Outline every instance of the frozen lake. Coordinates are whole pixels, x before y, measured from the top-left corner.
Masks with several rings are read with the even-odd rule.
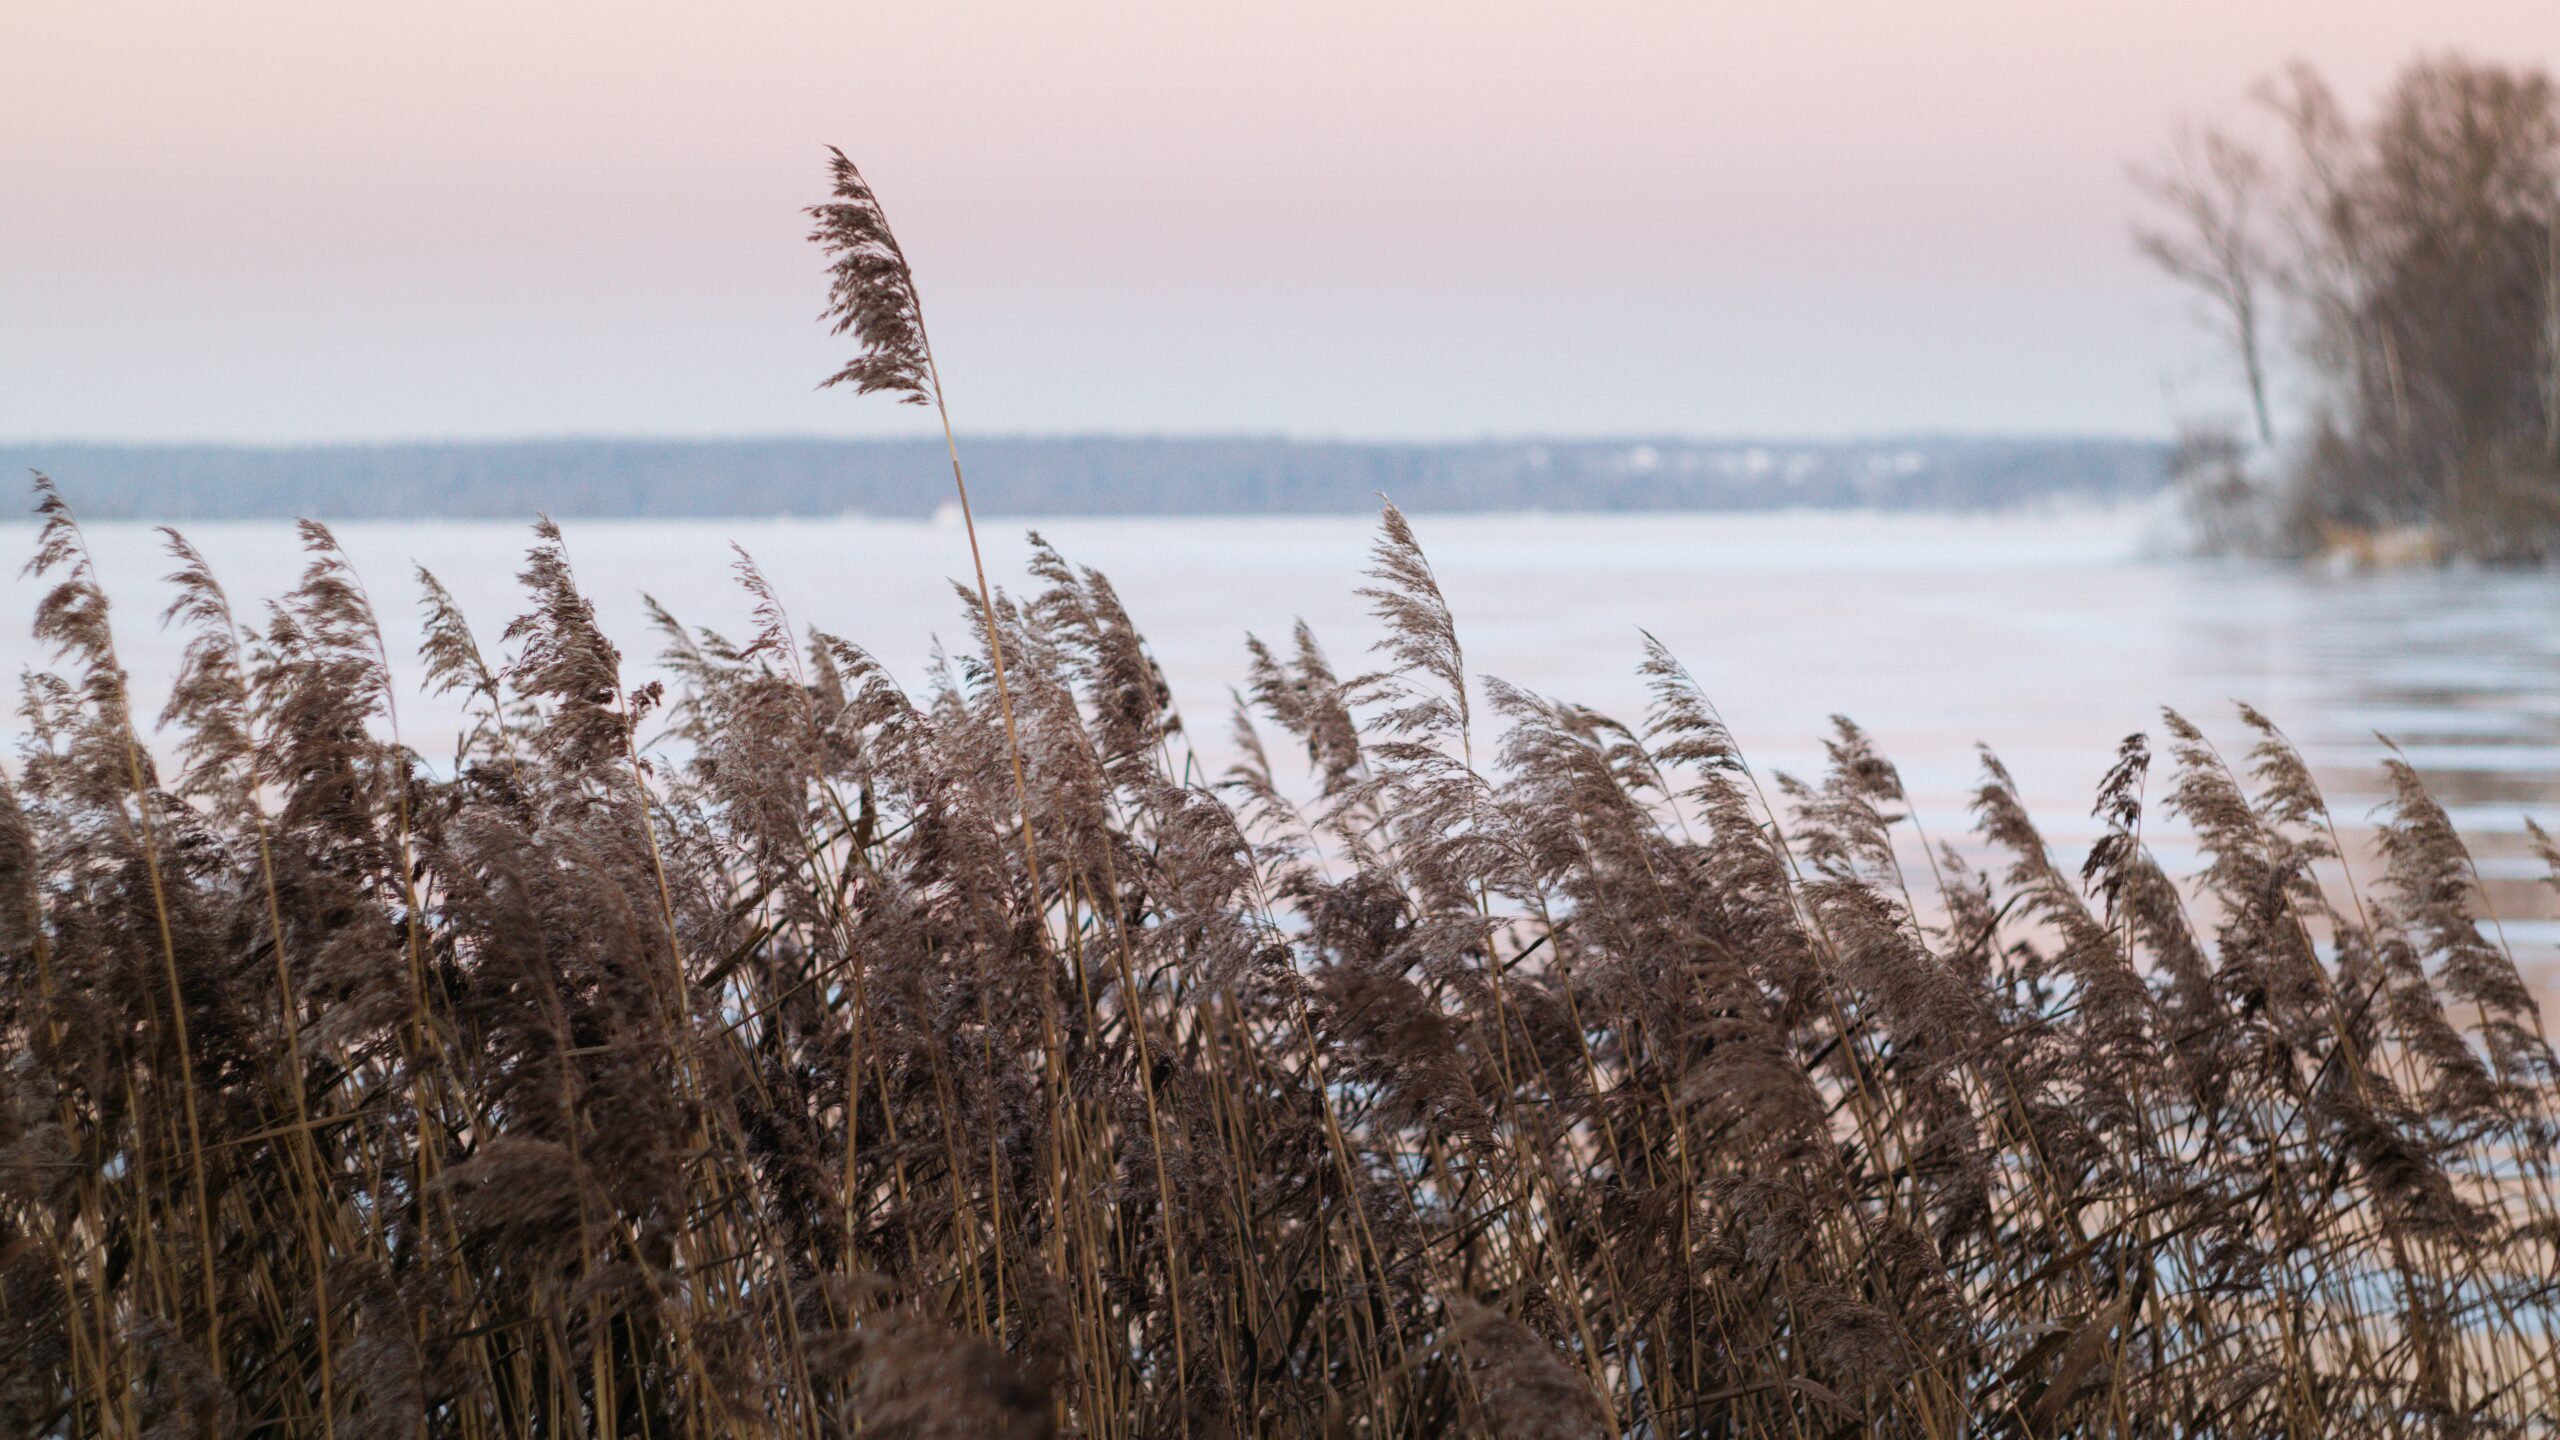
[[[1827,715],[1855,717],[1900,766],[1932,836],[1960,834],[1980,741],[2003,756],[2059,846],[2086,840],[2088,800],[2119,739],[2171,704],[2235,747],[2246,742],[2229,704],[2243,699],[2267,711],[2315,761],[2341,819],[2361,817],[2378,799],[2376,731],[2398,740],[2475,843],[2512,939],[2544,965],[2560,938],[2520,843],[2522,814],[2560,821],[2560,575],[2457,571],[2349,575],[2150,557],[2140,515],[2115,514],[1949,516],[1845,513],[1417,516],[1414,523],[1455,609],[1471,670],[1635,719],[1642,710],[1638,626],[1653,631],[1699,675],[1760,769],[1814,770]],[[1278,641],[1304,616],[1343,670],[1359,669],[1375,632],[1357,595],[1374,521],[1352,517],[1000,520],[982,525],[991,579],[1019,587],[1028,527],[1111,578],[1161,660],[1206,763],[1223,768],[1228,686],[1242,682],[1247,631]],[[847,520],[577,521],[566,527],[573,562],[636,677],[659,649],[639,600],[645,590],[689,623],[742,632],[748,607],[729,570],[732,540],[754,554],[797,620],[858,640],[916,685],[936,637],[964,634],[950,578],[968,575],[966,543],[957,525]],[[415,637],[414,563],[434,570],[492,644],[520,598],[513,578],[530,531],[493,523],[348,523],[338,528],[401,645]],[[139,709],[157,712],[180,642],[158,626],[170,566],[148,526],[101,523],[88,533],[111,594]],[[188,530],[243,606],[289,585],[301,562],[288,524],[196,524]],[[452,712],[413,695],[403,700],[405,738],[431,757],[451,753]],[[14,667],[43,660],[24,630],[36,589],[16,579],[0,653]],[[34,532],[15,525],[0,544],[22,558]]]

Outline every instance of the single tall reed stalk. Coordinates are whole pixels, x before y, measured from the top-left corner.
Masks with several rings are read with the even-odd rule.
[[[821,316],[838,336],[852,331],[862,352],[820,385],[854,384],[857,394],[890,393],[902,404],[933,405],[944,437],[971,558],[1000,711],[1003,717],[1020,813],[1024,853],[1032,884],[1038,885],[1038,858],[1027,784],[1005,668],[1002,641],[951,421],[910,267],[873,189],[841,149],[829,146],[832,200],[807,211],[817,224],[809,238],[831,257],[830,303]]]

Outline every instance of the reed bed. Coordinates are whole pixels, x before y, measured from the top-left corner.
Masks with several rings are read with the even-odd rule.
[[[876,1437],[1609,1436],[2550,1435],[2560,1403],[2554,1058],[2529,988],[2478,912],[2479,880],[2448,817],[2397,759],[2370,886],[2359,886],[2307,765],[2263,716],[2236,759],[2166,714],[2167,781],[2134,735],[2096,790],[2102,838],[2076,868],[2051,853],[2001,765],[1985,753],[1973,853],[1919,835],[1893,766],[1844,719],[1815,778],[1758,777],[1688,671],[1648,639],[1649,713],[1626,721],[1468,673],[1456,622],[1405,517],[1387,507],[1364,591],[1386,635],[1369,669],[1338,669],[1310,632],[1250,646],[1226,774],[1206,775],[1141,635],[1107,580],[1039,543],[1022,595],[989,584],[971,527],[970,643],[910,692],[854,643],[799,625],[743,553],[753,633],[724,637],[658,612],[666,680],[630,685],[548,521],[527,552],[524,609],[488,647],[423,570],[426,684],[472,716],[449,765],[402,743],[391,659],[369,592],[320,524],[295,588],[245,614],[181,536],[168,535],[186,663],[155,727],[136,715],[82,532],[41,475],[38,630],[56,664],[24,681],[22,752],[0,806],[0,1432],[23,1436]],[[830,258],[829,323],[861,349],[829,382],[946,412],[911,273],[874,192],[840,152],[812,236]],[[2170,825],[2206,857],[2196,875],[2164,874],[2149,843]]]
[[[1623,721],[1467,673],[1457,628],[1405,518],[1386,510],[1366,590],[1388,635],[1370,669],[1337,668],[1309,632],[1250,647],[1228,774],[1204,776],[1140,634],[1106,579],[1041,546],[1022,594],[962,590],[973,642],[909,692],[851,642],[798,626],[744,556],[753,634],[662,627],[670,685],[627,686],[552,527],[532,537],[523,612],[486,646],[423,572],[428,683],[467,698],[474,724],[450,762],[407,749],[373,602],[321,525],[290,593],[247,611],[170,535],[186,666],[159,721],[135,712],[77,524],[44,482],[40,630],[60,659],[24,682],[23,748],[0,799],[0,1434],[38,1436],[1762,1436],[2550,1434],[2559,1400],[2552,1050],[2446,815],[2397,761],[2370,884],[2352,881],[2310,771],[2270,722],[2230,758],[2169,714],[2162,763],[2134,736],[2095,792],[2105,836],[2079,864],[2053,854],[1988,754],[1967,848],[1915,835],[1893,766],[1843,720],[1822,775],[1762,780],[1674,656],[1649,645],[1650,714]],[[2150,845],[2174,828],[2207,857],[2195,875],[2164,875]]]

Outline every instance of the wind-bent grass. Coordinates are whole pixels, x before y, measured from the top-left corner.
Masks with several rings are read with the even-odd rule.
[[[492,653],[427,576],[429,683],[467,695],[477,721],[449,771],[404,751],[365,593],[316,525],[309,573],[251,629],[198,557],[172,536],[189,660],[152,747],[130,722],[105,600],[48,485],[43,626],[61,661],[25,682],[26,745],[0,802],[0,1424],[7,1435],[644,1436],[2543,1434],[2560,1404],[2552,1053],[2515,965],[2478,923],[2463,844],[2412,772],[2396,762],[2372,891],[2355,891],[2309,771],[2271,723],[2234,758],[2170,715],[2162,784],[2138,736],[2098,786],[2105,836],[2077,870],[2044,846],[2005,772],[1988,757],[1976,811],[1997,875],[1909,837],[1894,768],[1843,721],[1825,775],[1761,784],[1678,662],[1651,646],[1652,713],[1626,723],[1476,676],[1404,517],[1388,511],[1369,590],[1390,635],[1376,673],[1341,675],[1309,634],[1251,651],[1234,773],[1202,786],[1148,650],[1106,580],[1040,547],[1027,596],[985,595],[974,650],[910,695],[851,643],[797,628],[749,562],[758,630],[741,641],[663,623],[676,686],[629,692],[552,529],[534,536],[526,611]],[[2174,826],[2207,857],[2194,877],[2164,875],[2149,847]]]
[[[1761,785],[1686,670],[1648,640],[1653,707],[1640,726],[1467,674],[1457,626],[1405,517],[1388,508],[1370,572],[1384,668],[1345,678],[1302,626],[1284,653],[1254,641],[1227,779],[1201,785],[1162,678],[1108,582],[1037,543],[1027,600],[989,585],[970,520],[975,648],[911,696],[855,645],[801,629],[743,554],[757,630],[742,643],[659,616],[677,688],[629,687],[547,520],[522,572],[529,602],[492,655],[423,571],[428,686],[467,697],[474,721],[448,773],[401,746],[381,626],[326,528],[304,525],[310,568],[251,633],[197,552],[170,535],[188,653],[163,725],[166,778],[135,728],[102,593],[69,510],[40,476],[40,633],[61,669],[26,677],[24,750],[0,817],[0,1427],[35,1436],[1594,1436],[2551,1434],[2560,1396],[2554,1059],[2528,988],[2473,914],[2478,877],[2444,813],[2397,759],[2377,894],[2358,894],[2308,768],[2269,721],[2235,768],[2173,713],[2166,806],[2148,805],[2149,743],[2131,736],[2098,786],[2104,836],[2071,877],[1988,754],[1975,809],[1999,876],[1907,835],[1895,769],[1844,719],[1823,777]],[[829,321],[862,349],[831,381],[942,408],[912,277],[871,187],[839,152],[813,236],[830,256]],[[2155,809],[2189,830],[2209,863],[2184,886],[2150,858]],[[1279,775],[1261,726],[1305,750],[1304,776]]]

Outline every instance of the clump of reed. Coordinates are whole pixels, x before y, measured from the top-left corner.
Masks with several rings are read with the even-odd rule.
[[[2136,736],[2097,788],[2104,837],[2077,866],[2047,847],[2005,770],[1985,756],[1975,864],[1914,834],[1895,768],[1843,720],[1822,775],[1762,783],[1686,670],[1650,644],[1651,713],[1622,720],[1473,675],[1421,545],[1389,508],[1368,589],[1387,636],[1373,669],[1346,674],[1307,631],[1250,650],[1229,774],[1204,778],[1139,630],[1105,578],[1040,545],[1024,594],[968,594],[974,643],[910,692],[854,643],[796,625],[748,559],[752,634],[662,626],[671,684],[628,685],[552,527],[534,532],[523,613],[489,646],[423,573],[428,683],[466,698],[474,723],[449,764],[404,747],[374,605],[324,527],[304,526],[309,566],[288,594],[247,611],[170,535],[186,664],[156,729],[126,687],[102,594],[68,509],[40,482],[51,670],[25,679],[22,750],[0,795],[0,1433],[36,1436],[1594,1436],[2542,1434],[2560,1404],[2552,1053],[2517,967],[2482,927],[2463,841],[2398,761],[2371,885],[2352,880],[2309,768],[2268,721],[2236,758],[2168,715],[2162,779]],[[2205,857],[2192,876],[2152,858],[2171,830]]]
[[[2162,804],[2137,735],[2097,786],[2104,835],[2073,875],[1988,753],[1975,810],[1996,874],[1916,834],[1895,768],[1843,719],[1820,777],[1761,781],[1688,671],[1648,639],[1649,714],[1627,721],[1468,673],[1457,624],[1406,518],[1387,508],[1365,593],[1385,631],[1375,669],[1345,674],[1303,626],[1282,646],[1250,642],[1228,773],[1207,778],[1142,636],[1107,580],[1036,541],[1028,593],[1000,595],[976,564],[969,645],[911,693],[858,645],[795,623],[743,553],[754,631],[734,638],[659,617],[667,682],[631,685],[548,521],[527,553],[524,609],[490,649],[423,570],[426,683],[473,718],[448,766],[402,743],[390,653],[369,594],[325,527],[306,523],[300,583],[246,616],[182,537],[168,535],[186,660],[155,731],[136,716],[82,532],[41,475],[38,630],[57,662],[24,682],[22,755],[0,794],[0,1428],[13,1435],[1029,1437],[2549,1434],[2560,1403],[2554,1060],[2527,984],[2476,915],[2477,876],[2448,817],[2396,758],[2375,891],[2358,889],[2308,766],[2263,716],[2236,763],[2174,713]],[[862,349],[830,382],[943,408],[912,276],[873,191],[840,152],[812,236],[830,256],[829,321]],[[2152,857],[2163,814],[2207,859],[2182,883]]]

